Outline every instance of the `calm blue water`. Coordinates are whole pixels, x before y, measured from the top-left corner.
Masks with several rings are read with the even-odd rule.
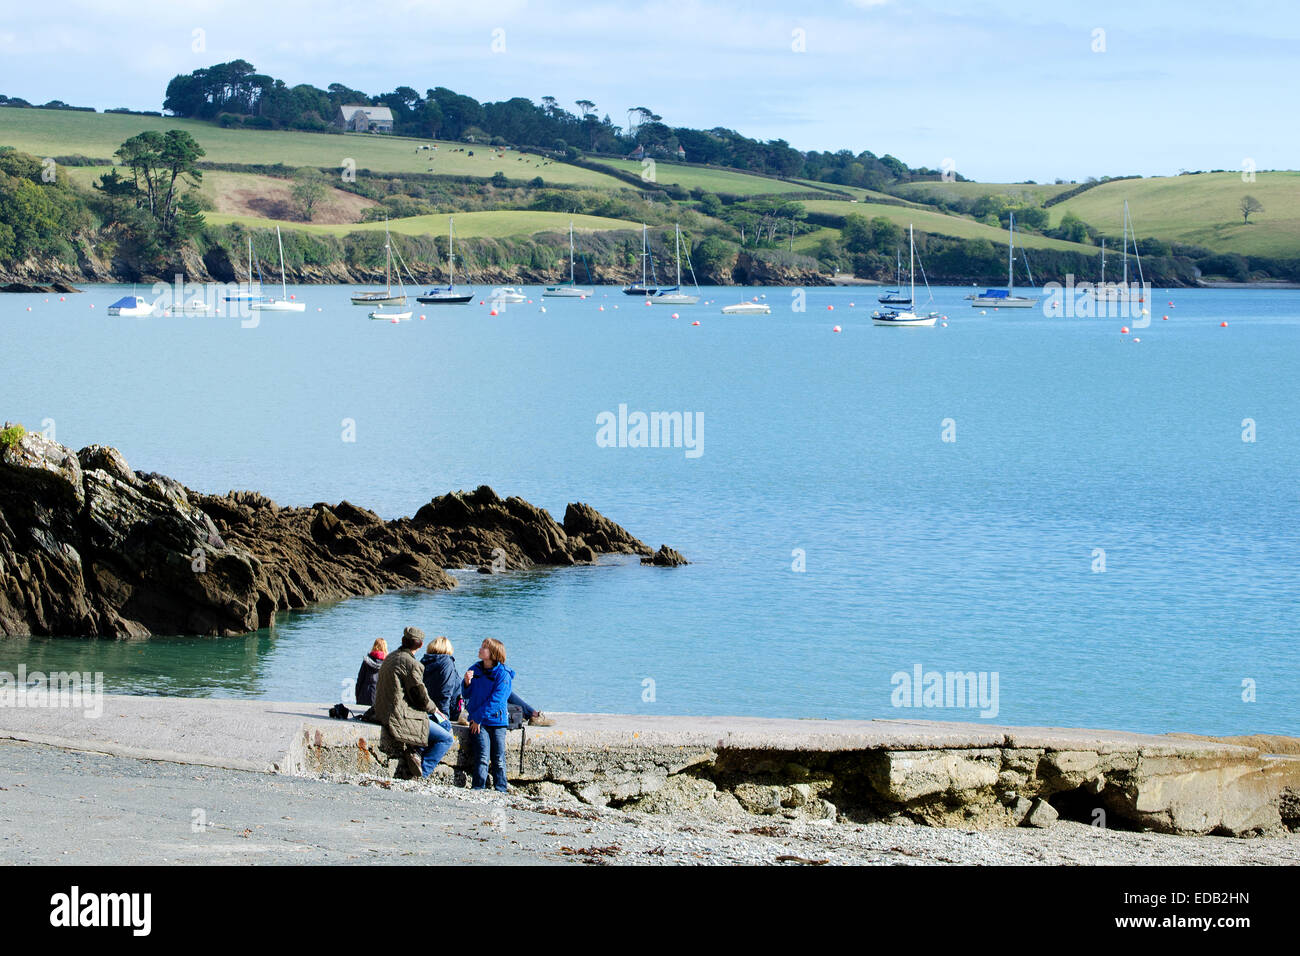
[[[413,624],[453,638],[463,668],[484,635],[505,639],[523,696],[544,710],[979,719],[974,709],[902,710],[891,705],[891,674],[914,668],[999,673],[998,722],[1206,732],[1300,732],[1300,683],[1295,666],[1300,540],[1295,518],[1300,454],[1300,293],[1281,291],[1157,291],[1154,321],[1135,345],[1114,319],[1046,319],[1040,311],[980,315],[955,288],[935,291],[950,326],[909,330],[872,328],[873,289],[808,289],[806,312],[792,311],[790,289],[765,289],[771,317],[724,317],[714,305],[651,309],[608,288],[589,301],[538,300],[490,318],[487,306],[433,307],[400,326],[368,321],[340,287],[299,287],[306,315],[264,315],[256,329],[232,319],[109,319],[104,308],[130,288],[97,286],[78,296],[0,296],[0,415],[38,429],[49,418],[63,444],[115,444],[136,469],[161,471],[205,492],[252,487],[287,505],[347,499],[390,517],[412,513],[435,494],[486,483],[562,514],[566,501],[585,500],[654,546],[669,542],[695,563],[673,571],[623,564],[486,578],[471,574],[455,593],[385,595],[281,617],[274,629],[239,639],[175,638],[139,643],[30,640],[0,642],[0,667],[103,669],[111,691],[334,701],[372,640]],[[598,448],[595,416],[623,403],[632,410],[704,413],[703,456],[689,460],[682,449]],[[1242,442],[1242,419],[1256,421],[1257,442]],[[343,419],[355,420],[356,442],[341,441]],[[735,291],[705,290],[706,298],[735,302]],[[956,442],[940,440],[945,418],[955,422]],[[1105,550],[1105,573],[1094,573],[1094,549]],[[792,571],[795,548],[805,553],[806,572]],[[1245,680],[1254,681],[1256,701],[1242,701]]]

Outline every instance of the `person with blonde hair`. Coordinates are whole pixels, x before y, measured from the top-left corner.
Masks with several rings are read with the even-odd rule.
[[[429,641],[425,653],[420,662],[424,668],[423,680],[431,699],[449,719],[446,729],[450,729],[450,721],[456,721],[461,715],[461,678],[455,664],[453,644],[444,636],[438,636]]]
[[[485,790],[490,769],[494,788],[499,792],[508,792],[505,764],[506,741],[509,723],[508,704],[515,674],[506,664],[506,650],[503,642],[488,637],[481,644],[478,654],[479,660],[466,671],[464,678],[466,705],[470,722],[469,727],[473,749],[471,763],[472,771],[472,789]]]

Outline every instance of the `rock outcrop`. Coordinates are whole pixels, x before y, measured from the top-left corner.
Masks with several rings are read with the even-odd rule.
[[[445,569],[478,566],[501,570],[593,563],[601,553],[652,555],[649,547],[587,505],[569,505],[564,527],[543,510],[517,497],[501,498],[489,487],[437,496],[411,517],[389,521],[348,501],[288,509],[255,492],[240,491],[221,496],[196,493],[166,476],[133,471],[119,451],[95,444],[76,453],[35,433],[17,435],[14,429],[0,452],[0,635],[106,636],[135,638],[158,634],[233,635],[267,625],[277,611],[402,588],[449,589],[455,582]]]

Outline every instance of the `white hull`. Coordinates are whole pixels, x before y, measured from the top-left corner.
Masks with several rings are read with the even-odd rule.
[[[353,305],[385,306],[390,305],[406,305],[406,295],[393,295],[381,292],[367,293],[352,295],[351,300]]]
[[[494,303],[517,304],[527,302],[526,296],[515,288],[507,287],[508,288],[494,289],[488,298]]]
[[[741,303],[725,306],[721,310],[722,314],[733,315],[747,315],[770,314],[771,310],[767,304],[753,303]]]
[[[373,311],[369,313],[369,318],[373,320],[396,320],[401,321],[410,320],[412,316],[412,311],[396,312]]]
[[[305,312],[306,307],[304,303],[271,300],[273,301],[251,303],[250,308],[255,311],[286,312]]]
[[[656,295],[649,300],[655,304],[664,305],[690,305],[697,304],[699,300],[698,296],[674,293],[665,295]]]
[[[152,315],[154,311],[150,308],[127,308],[117,309],[110,307],[108,311],[109,316],[143,317]]]
[[[593,295],[592,290],[587,290],[570,286],[558,286],[554,287],[547,287],[543,293],[543,297],[563,297],[584,298]]]
[[[933,313],[920,315],[909,312],[901,313],[874,313],[872,317],[873,324],[879,326],[914,327],[924,327],[933,326],[938,318],[938,315]]]
[[[1037,304],[1036,300],[1014,296],[998,298],[989,298],[981,296],[976,296],[971,299],[972,307],[1015,308],[1030,308]]]

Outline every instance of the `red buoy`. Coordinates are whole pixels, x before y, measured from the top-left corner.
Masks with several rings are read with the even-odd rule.
[[[1229,324],[1225,321],[1221,321],[1220,326],[1222,328],[1226,328]]]
[[[842,331],[841,326],[837,325],[833,327],[832,331],[835,333],[839,333]]]
[[[1129,327],[1125,326],[1121,328],[1121,334],[1129,334]]]

